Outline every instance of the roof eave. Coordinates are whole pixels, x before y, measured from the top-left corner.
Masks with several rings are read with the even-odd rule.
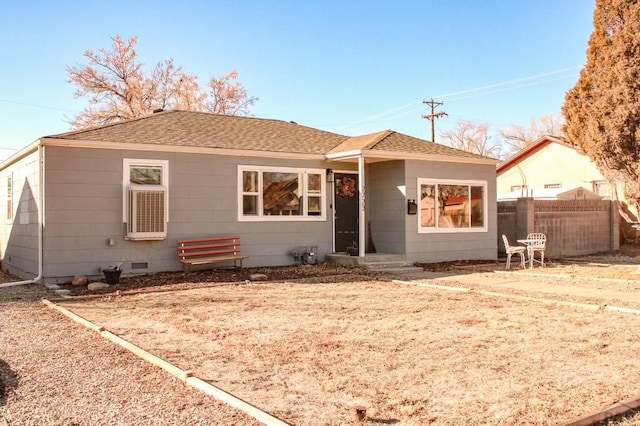
[[[16,152],[1,162],[0,163],[0,170],[2,170],[17,162],[27,156],[38,150],[41,145],[41,138],[35,141]]]
[[[353,150],[337,153],[333,153],[326,156],[327,159],[336,161],[353,159],[361,156],[365,158],[391,160],[414,160],[425,161],[448,162],[471,164],[484,164],[495,165],[500,161],[492,158],[487,158],[455,156],[450,156],[439,154],[433,154],[411,153],[390,151],[374,150]]]
[[[572,146],[561,139],[557,137],[549,135],[543,135],[535,141],[521,150],[517,152],[500,164],[498,166],[496,170],[497,174],[512,166],[521,159],[528,156],[533,152],[536,151],[548,143],[559,143],[566,146]]]
[[[206,147],[202,147],[175,145],[149,144],[114,142],[102,142],[82,140],[61,139],[50,137],[46,137],[41,139],[43,146],[49,146],[75,148],[104,149],[134,151],[182,153],[248,157],[276,158],[287,159],[318,160],[325,160],[324,154],[312,154],[289,152],[254,150],[248,150]]]
[[[325,155],[326,159],[331,160],[345,160],[357,158],[362,155],[362,150],[357,149],[359,150],[353,150],[340,152],[330,153]]]
[[[379,150],[365,152],[365,157],[413,160],[427,161],[446,162],[473,164],[489,164],[494,166],[500,161],[492,158],[482,157],[470,157],[450,155],[414,153],[396,152],[383,151]]]

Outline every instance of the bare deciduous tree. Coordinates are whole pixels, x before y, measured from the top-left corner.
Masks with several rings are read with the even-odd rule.
[[[501,144],[488,134],[489,128],[488,123],[481,123],[477,125],[468,120],[463,120],[458,123],[457,128],[439,133],[444,145],[447,145],[454,148],[477,154],[496,158],[500,157],[502,150]]]
[[[559,136],[563,135],[562,129],[563,123],[563,118],[561,114],[549,114],[536,119],[531,119],[529,128],[519,125],[513,125],[508,128],[499,130],[499,135],[504,141],[508,151],[511,153],[519,151],[537,140],[544,135]]]
[[[156,64],[150,74],[145,74],[142,63],[138,63],[136,49],[137,37],[132,37],[125,41],[118,35],[111,37],[113,43],[111,50],[100,48],[98,52],[86,51],[83,56],[90,62],[85,66],[81,67],[76,66],[68,67],[69,82],[77,86],[73,97],[88,97],[89,105],[74,118],[70,122],[74,128],[101,125],[142,116],[150,113],[155,109],[178,109],[209,112],[233,115],[248,115],[250,107],[256,102],[258,98],[249,97],[245,88],[236,81],[238,75],[235,70],[220,78],[211,77],[208,83],[209,93],[202,90],[195,75],[186,73],[181,66],[176,66],[172,58]]]

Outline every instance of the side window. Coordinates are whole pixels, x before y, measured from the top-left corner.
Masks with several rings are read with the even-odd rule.
[[[131,164],[129,167],[129,184],[134,185],[163,185],[163,165],[153,165]]]
[[[320,216],[322,213],[322,207],[323,203],[322,190],[323,175],[318,173],[307,173],[307,214],[310,216]]]
[[[156,240],[165,239],[167,235],[168,209],[168,161],[159,160],[124,159],[123,164],[123,220],[127,226],[127,232],[126,237],[131,240]]]
[[[418,179],[418,196],[420,200],[420,208],[418,214],[419,232],[457,232],[486,231],[487,197],[486,182],[450,181],[423,179]]]
[[[593,187],[594,185],[594,192],[604,198],[612,199],[612,193],[611,186],[608,182],[604,181],[595,181]]]

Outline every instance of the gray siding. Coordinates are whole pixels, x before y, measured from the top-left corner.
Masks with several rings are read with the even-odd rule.
[[[365,179],[367,183],[366,203],[367,207],[367,216],[371,225],[371,236],[377,252],[401,254],[405,253],[406,236],[405,231],[406,209],[406,197],[401,191],[405,184],[404,167],[404,161],[390,161],[370,164],[365,172]]]
[[[405,161],[389,161],[370,164],[367,168],[365,177],[367,184],[366,203],[368,220],[371,224],[371,235],[377,252],[406,254],[408,260],[419,262],[430,262],[471,259],[497,259],[496,233],[497,229],[496,188],[495,167],[491,165],[475,165],[435,162]],[[427,178],[487,181],[488,211],[487,216],[488,224],[487,231],[470,232],[426,233],[418,233],[418,215],[407,215],[407,200],[412,199],[419,201],[417,178]]]
[[[99,277],[99,269],[122,262],[126,273],[143,273],[181,269],[176,254],[177,239],[236,234],[241,236],[242,250],[249,258],[244,261],[244,266],[265,266],[291,264],[295,261],[289,253],[298,246],[318,246],[319,261],[332,249],[332,217],[329,212],[325,221],[283,222],[239,222],[237,216],[237,165],[281,166],[307,168],[327,168],[325,161],[303,161],[128,151],[46,147],[46,215],[44,271],[47,281],[62,282],[77,274]],[[125,226],[122,220],[123,203],[122,195],[123,158],[169,160],[169,210],[168,239],[161,241],[129,241],[124,239]],[[131,270],[131,262],[148,262],[148,268],[141,270]],[[116,242],[115,246],[109,246],[107,242],[112,237]]]
[[[182,270],[176,255],[177,239],[236,234],[241,236],[243,251],[248,257],[244,266],[267,266],[293,264],[295,260],[291,254],[294,248],[317,246],[319,262],[332,250],[333,228],[330,191],[326,198],[327,218],[321,221],[271,222],[240,222],[237,216],[237,165],[252,165],[326,169],[340,164],[321,161],[280,160],[195,154],[52,147],[45,147],[44,152],[46,165],[43,240],[43,273],[45,282],[65,282],[78,273],[101,279],[100,269],[123,262],[124,274]],[[425,262],[460,259],[495,259],[497,255],[495,167],[487,166],[411,161],[388,161],[368,164],[365,175],[367,220],[371,223],[371,236],[378,252],[406,253],[408,260]],[[3,268],[23,278],[34,278],[38,272],[38,222],[40,183],[38,153],[34,153],[0,171],[0,191],[4,191],[4,205],[0,207],[0,244]],[[417,199],[417,181],[418,177],[484,180],[488,181],[488,232],[421,234],[417,232],[417,217],[406,213],[407,199]],[[167,239],[160,241],[130,241],[125,239],[125,225],[122,220],[123,204],[123,158],[168,160],[169,166],[169,219]],[[14,220],[8,221],[6,215],[6,177],[13,175]],[[139,269],[132,269],[132,263],[147,264]],[[111,238],[116,245],[108,245]]]
[[[39,213],[40,203],[39,199],[40,187],[38,153],[36,151],[6,168],[0,172],[0,201],[0,246],[2,261],[2,269],[25,279],[35,278],[38,274],[39,244],[38,240],[39,230]],[[13,218],[8,218],[7,210],[8,195],[7,181],[9,176],[12,176],[13,188],[12,194]]]
[[[488,165],[461,164],[441,162],[422,162],[407,160],[406,165],[406,190],[407,198],[419,200],[417,184],[417,178],[427,178],[469,180],[487,180],[488,209],[487,216],[488,224],[487,231],[456,233],[418,233],[417,216],[406,215],[406,224],[405,231],[407,239],[406,254],[408,260],[420,262],[432,262],[456,260],[483,259],[497,259],[497,225],[496,180],[495,166]]]

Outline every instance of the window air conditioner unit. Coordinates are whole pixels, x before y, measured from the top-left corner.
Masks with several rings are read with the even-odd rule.
[[[166,188],[159,186],[150,185],[146,186],[133,186],[128,188],[127,234],[127,238],[133,240],[158,240],[165,239],[167,235],[167,211]]]

